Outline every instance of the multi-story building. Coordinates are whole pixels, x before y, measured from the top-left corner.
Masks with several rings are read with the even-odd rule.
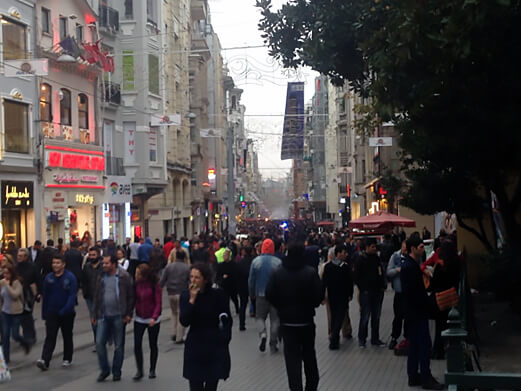
[[[40,192],[38,192],[39,174],[38,146],[41,139],[39,135],[39,112],[37,104],[39,97],[39,90],[36,77],[29,73],[34,69],[43,71],[44,63],[35,56],[35,39],[38,29],[33,28],[37,8],[34,1],[2,0],[0,4],[0,167],[1,204],[0,209],[0,232],[3,227],[3,235],[0,234],[0,247],[12,241],[18,246],[27,246],[40,237],[46,217],[39,212],[42,210]]]

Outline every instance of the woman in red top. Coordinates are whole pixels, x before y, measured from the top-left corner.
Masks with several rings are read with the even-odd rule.
[[[162,305],[162,295],[161,288],[158,282],[158,277],[148,264],[144,263],[138,266],[136,272],[135,296],[136,300],[135,306],[136,314],[134,324],[134,350],[137,368],[137,372],[133,379],[137,381],[143,378],[143,357],[142,342],[145,330],[148,330],[150,349],[150,365],[149,378],[152,379],[156,377],[155,370],[158,357],[158,338],[160,327],[160,317]]]

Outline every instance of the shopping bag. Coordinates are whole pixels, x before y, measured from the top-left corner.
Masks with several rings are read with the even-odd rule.
[[[7,364],[4,357],[2,349],[0,347],[0,383],[9,381],[11,379],[10,372],[7,366]]]
[[[451,308],[456,306],[458,303],[458,295],[456,289],[453,287],[449,289],[441,292],[436,293],[436,303],[441,312]]]

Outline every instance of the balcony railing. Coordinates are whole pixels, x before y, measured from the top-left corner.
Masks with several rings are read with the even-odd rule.
[[[121,102],[121,95],[120,84],[108,82],[105,82],[105,92],[104,101],[107,103],[111,103],[119,105]]]
[[[119,30],[119,12],[111,7],[100,5],[99,8],[99,19],[100,27],[104,27],[110,30],[115,32]]]

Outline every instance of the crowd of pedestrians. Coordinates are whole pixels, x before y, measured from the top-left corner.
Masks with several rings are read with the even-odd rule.
[[[356,238],[346,230],[320,234],[307,231],[293,231],[278,227],[272,230],[252,230],[240,240],[217,234],[199,236],[193,239],[169,237],[161,244],[148,238],[127,239],[120,247],[112,240],[94,243],[73,238],[69,245],[55,246],[51,239],[45,247],[37,240],[31,248],[17,250],[15,260],[10,253],[3,254],[1,262],[0,298],[3,354],[8,363],[11,337],[28,352],[36,341],[33,310],[35,302],[41,301],[45,332],[41,357],[36,364],[43,371],[49,370],[59,330],[62,335],[64,346],[62,366],[68,367],[73,364],[75,311],[80,290],[90,315],[93,335],[93,350],[97,353],[100,371],[97,380],[101,382],[111,375],[114,381],[121,380],[124,357],[126,328],[133,321],[135,368],[133,380],[140,381],[146,375],[142,340],[147,333],[150,350],[148,378],[154,379],[156,375],[162,303],[162,288],[166,288],[171,311],[171,339],[175,344],[185,344],[183,375],[188,381],[191,390],[216,390],[220,380],[229,378],[231,365],[229,346],[232,334],[233,317],[238,314],[238,331],[245,331],[248,315],[256,320],[259,352],[277,353],[282,344],[290,390],[316,390],[320,381],[315,350],[315,309],[322,304],[327,308],[329,350],[338,350],[342,342],[353,339],[355,326],[351,322],[349,311],[353,304],[360,313],[356,336],[359,348],[365,349],[368,342],[375,347],[387,347],[395,352],[408,354],[409,385],[432,389],[444,388],[430,374],[430,359],[445,357],[441,334],[446,325],[448,309],[436,309],[435,294],[458,286],[460,262],[454,236],[441,234],[435,241],[435,252],[426,260],[423,239],[416,232],[406,239],[403,234],[386,235],[380,244],[374,237]],[[394,291],[392,332],[390,336],[380,336],[380,318],[384,295],[389,284]],[[436,329],[432,345],[428,326],[430,318],[435,320]],[[113,357],[110,361],[106,347],[113,344]],[[301,370],[303,363],[306,383],[303,388]]]

